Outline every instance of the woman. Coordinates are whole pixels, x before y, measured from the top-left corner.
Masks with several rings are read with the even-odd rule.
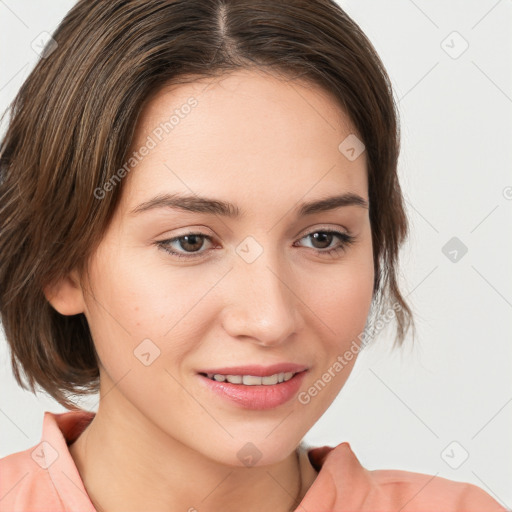
[[[81,0],[64,18],[41,60],[18,93],[2,148],[0,202],[0,310],[19,385],[40,386],[72,412],[45,415],[41,444],[0,460],[0,510],[246,511],[465,510],[504,511],[494,499],[474,485],[398,470],[366,471],[347,444],[307,449],[300,441],[334,400],[349,376],[370,325],[390,315],[397,320],[396,345],[401,345],[413,320],[398,287],[396,276],[399,249],[408,231],[397,174],[398,128],[390,82],[374,49],[357,25],[332,1],[160,0]],[[96,414],[78,409],[72,398],[98,390],[101,398]]]

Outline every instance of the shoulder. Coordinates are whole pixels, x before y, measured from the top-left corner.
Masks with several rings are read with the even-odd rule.
[[[70,453],[68,444],[74,441],[95,415],[86,411],[75,411],[60,413],[45,411],[41,439],[39,443],[25,450],[14,453],[0,459],[0,512],[58,512],[69,510],[94,511],[92,504],[88,498],[77,468]]]
[[[400,470],[388,469],[369,470],[363,467],[347,442],[343,442],[334,448],[325,446],[309,450],[309,460],[319,473],[318,479],[322,478],[322,492],[329,495],[332,507],[344,504],[349,504],[352,510],[373,510],[381,512],[453,512],[508,512],[503,506],[480,487],[469,483],[455,481],[435,475]]]
[[[24,451],[14,453],[0,459],[0,512],[26,511],[36,506],[31,500],[37,496],[37,509],[58,511],[57,506],[60,500],[51,481],[50,474],[38,460],[41,455],[38,451],[42,448],[39,444]]]
[[[506,512],[505,508],[486,492],[478,486],[469,483],[455,481],[434,475],[398,470],[374,470],[368,472],[374,484],[368,499],[372,500],[376,498],[388,500],[390,504],[401,503],[403,507],[402,512],[415,511],[415,512],[435,510],[450,512]]]

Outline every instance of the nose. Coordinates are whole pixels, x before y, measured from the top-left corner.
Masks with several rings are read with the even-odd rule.
[[[264,250],[262,254],[250,264],[241,257],[234,257],[234,269],[230,272],[229,283],[224,291],[227,295],[222,313],[222,325],[226,332],[230,335],[241,340],[246,339],[263,346],[274,346],[282,344],[300,329],[300,312],[297,306],[301,303],[300,298],[294,292],[292,273],[283,269],[290,268],[283,262],[279,262],[274,251]]]

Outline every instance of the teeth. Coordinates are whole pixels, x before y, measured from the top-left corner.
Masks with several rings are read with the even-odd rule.
[[[279,374],[275,374],[274,375],[262,377],[262,379],[261,380],[263,385],[274,385],[278,383]]]
[[[233,375],[211,374],[207,374],[207,377],[218,382],[228,382],[233,384],[254,385],[273,385],[290,380],[294,376],[294,372],[282,372],[274,375],[264,377],[248,375]]]

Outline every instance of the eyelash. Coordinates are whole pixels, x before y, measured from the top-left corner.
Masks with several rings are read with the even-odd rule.
[[[345,251],[349,246],[355,242],[356,238],[355,236],[342,232],[334,230],[326,230],[318,229],[309,233],[308,233],[299,239],[300,240],[317,233],[336,235],[340,240],[340,245],[329,249],[312,249],[318,254],[330,256]],[[156,245],[163,250],[168,253],[179,258],[192,259],[199,257],[205,251],[192,253],[183,253],[170,249],[168,244],[178,241],[187,236],[196,236],[204,238],[211,242],[212,237],[202,233],[190,232],[173,238],[156,242]]]

